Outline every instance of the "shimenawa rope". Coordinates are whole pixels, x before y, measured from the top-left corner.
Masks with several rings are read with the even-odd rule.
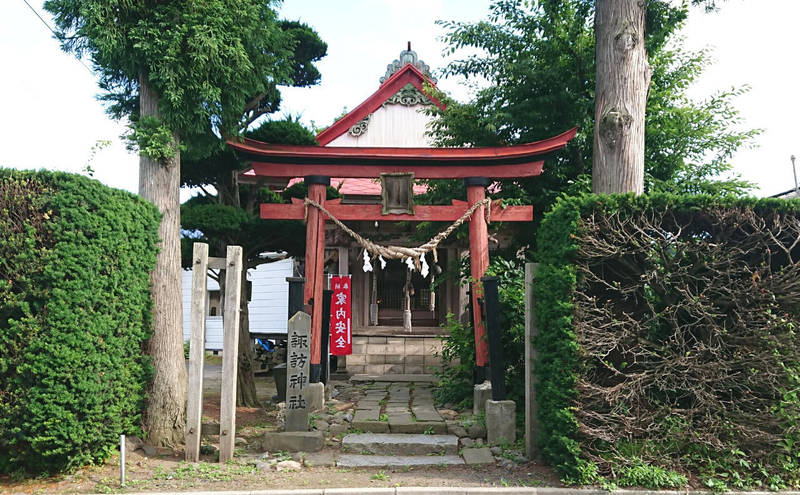
[[[446,229],[440,232],[424,244],[417,247],[385,246],[374,243],[355,232],[334,216],[323,206],[311,199],[305,197],[306,218],[309,204],[324,213],[338,226],[349,235],[368,253],[374,258],[379,257],[386,259],[395,259],[406,260],[408,265],[424,272],[423,276],[427,275],[427,264],[424,259],[424,254],[433,251],[434,262],[438,262],[437,248],[439,244],[470,217],[480,207],[485,205],[487,223],[491,222],[491,199],[486,198],[470,206],[461,217],[454,222]],[[365,255],[365,271],[371,271],[371,265]],[[409,262],[413,260],[413,265]]]

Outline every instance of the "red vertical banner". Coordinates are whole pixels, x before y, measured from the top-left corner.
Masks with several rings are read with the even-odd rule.
[[[351,275],[344,275],[342,276],[332,276],[330,280],[330,286],[332,290],[331,310],[330,319],[330,355],[347,355],[352,354],[351,298]]]

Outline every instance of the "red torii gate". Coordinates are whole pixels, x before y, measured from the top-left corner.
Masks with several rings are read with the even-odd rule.
[[[308,188],[308,198],[325,207],[333,216],[344,221],[454,221],[461,217],[471,206],[484,200],[490,180],[538,176],[542,170],[544,156],[563,148],[577,133],[574,128],[552,138],[527,144],[503,147],[472,148],[329,147],[272,145],[249,139],[227,142],[243,158],[251,161],[255,177],[292,178],[303,176]],[[331,178],[376,178],[383,173],[413,173],[414,179],[463,179],[467,189],[467,201],[453,201],[451,205],[414,205],[414,214],[382,214],[382,205],[342,204],[340,200],[326,201],[326,190]],[[311,349],[312,381],[318,381],[321,355],[323,268],[325,240],[325,219],[323,213],[312,207],[307,210],[304,304],[314,302],[312,310]],[[470,263],[472,280],[479,281],[489,266],[488,237],[484,206],[480,205],[469,219]],[[482,368],[488,364],[488,347],[485,336],[486,331],[478,299],[481,293],[478,282],[472,282],[472,305],[477,367]],[[261,219],[303,220],[306,216],[305,201],[294,199],[291,204],[261,204]],[[491,219],[498,221],[532,221],[533,206],[508,206],[491,209]]]

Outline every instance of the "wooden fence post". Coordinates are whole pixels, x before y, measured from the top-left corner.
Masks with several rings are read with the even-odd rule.
[[[535,394],[536,381],[534,374],[534,363],[537,358],[537,353],[533,343],[534,338],[538,335],[538,329],[535,319],[533,292],[533,285],[535,281],[536,273],[539,267],[539,263],[525,263],[525,270],[524,288],[525,296],[525,427],[525,443],[526,457],[530,460],[537,456],[536,449],[539,429],[537,404]]]
[[[238,246],[228,246],[226,263],[224,304],[223,315],[223,348],[222,383],[220,413],[220,449],[219,462],[224,463],[233,458],[235,444],[236,424],[236,410],[238,358],[238,347],[241,289],[242,259],[242,248]]]
[[[191,326],[188,380],[186,436],[185,445],[185,461],[190,462],[198,462],[199,454],[201,435],[202,402],[203,394],[203,377],[205,346],[207,274],[208,260],[208,245],[203,243],[193,243],[193,266],[191,309]]]

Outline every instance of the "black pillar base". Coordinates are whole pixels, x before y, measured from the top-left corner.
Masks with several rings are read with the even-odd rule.
[[[327,385],[329,381],[329,377],[330,373],[329,368],[330,361],[329,356],[329,340],[330,334],[329,330],[330,326],[330,311],[331,301],[333,290],[323,289],[322,314],[321,337],[320,341],[321,343],[321,381]]]
[[[483,383],[486,379],[486,366],[476,366],[474,373],[474,384],[479,384]]]
[[[310,366],[310,372],[309,383],[316,383],[320,382],[321,372],[321,364],[315,364],[311,363]]]
[[[484,292],[484,298],[486,309],[486,322],[487,336],[489,351],[489,358],[492,388],[492,400],[498,401],[507,399],[505,385],[504,371],[505,367],[503,356],[501,335],[499,313],[500,311],[498,289],[498,279],[495,277],[483,277],[482,280]]]

